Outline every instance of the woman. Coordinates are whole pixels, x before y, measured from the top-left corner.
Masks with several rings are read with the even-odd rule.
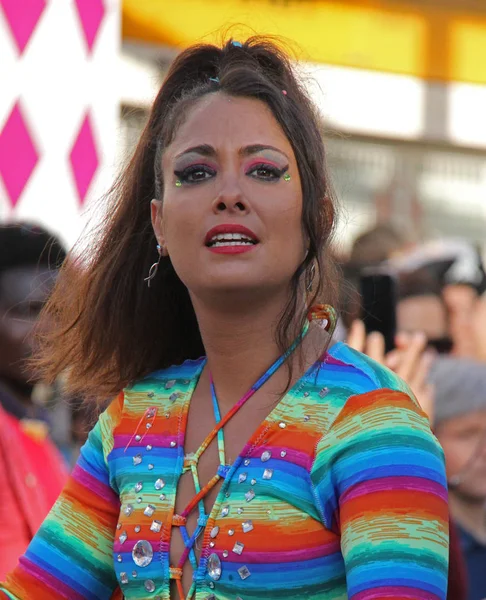
[[[57,331],[44,341],[43,371],[49,376],[68,368],[71,391],[105,396],[123,388],[90,434],[69,484],[5,587],[10,598],[77,598],[106,599],[119,588],[126,599],[244,599],[445,598],[448,548],[446,484],[442,453],[419,406],[401,380],[366,357],[338,342],[328,351],[333,310],[309,307],[336,283],[331,267],[324,260],[335,217],[324,167],[324,151],[315,110],[295,78],[287,58],[274,46],[257,38],[219,48],[208,45],[190,48],[176,59],[160,91],[134,157],[114,191],[118,200],[83,274],[65,270],[45,316],[57,323]],[[156,244],[160,257],[150,268]]]

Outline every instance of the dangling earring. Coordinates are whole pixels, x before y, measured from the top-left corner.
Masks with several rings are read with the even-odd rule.
[[[306,274],[306,290],[307,292],[311,292],[315,275],[315,263],[313,262],[309,270]]]
[[[153,263],[150,268],[148,276],[143,280],[147,282],[149,288],[151,284],[151,280],[154,279],[157,273],[160,262],[160,260],[162,256],[162,249],[161,245],[157,245],[157,251],[159,255],[157,262]]]

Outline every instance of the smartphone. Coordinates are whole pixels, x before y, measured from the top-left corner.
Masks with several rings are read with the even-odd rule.
[[[387,353],[394,348],[397,325],[396,314],[397,292],[397,280],[395,275],[389,272],[378,270],[366,270],[361,273],[360,278],[361,306],[362,308],[361,315],[365,325],[367,333],[378,331],[383,335],[385,342],[385,349]]]

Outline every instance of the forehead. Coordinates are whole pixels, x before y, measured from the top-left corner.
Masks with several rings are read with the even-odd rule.
[[[203,97],[190,107],[184,120],[176,132],[173,141],[168,149],[167,154],[175,154],[187,147],[202,144],[211,144],[217,149],[223,147],[242,147],[258,143],[266,143],[277,146],[290,156],[293,152],[289,141],[269,107],[263,102],[253,98],[235,97],[229,96],[223,93],[212,93]]]

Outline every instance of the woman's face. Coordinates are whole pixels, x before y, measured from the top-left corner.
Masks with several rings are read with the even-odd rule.
[[[229,97],[220,92],[203,97],[191,109],[162,158],[164,193],[162,202],[153,202],[152,219],[158,240],[165,248],[178,275],[193,295],[210,298],[222,292],[236,292],[242,300],[245,296],[287,290],[292,276],[304,258],[306,250],[302,230],[302,192],[298,169],[292,147],[270,110],[264,103],[254,99]]]

